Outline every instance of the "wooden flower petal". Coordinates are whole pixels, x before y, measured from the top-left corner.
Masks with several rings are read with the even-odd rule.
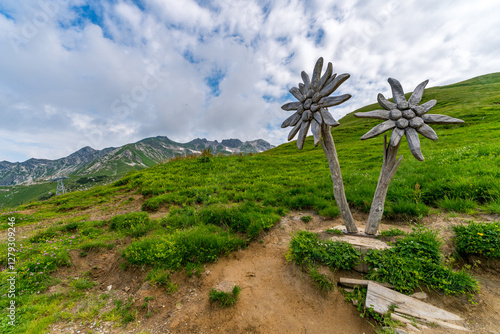
[[[293,87],[288,91],[301,102],[305,101],[306,97],[300,92],[299,88],[295,87]]]
[[[288,136],[288,141],[292,140],[294,138],[296,134],[299,130],[300,129],[303,122],[299,121],[290,132]]]
[[[314,118],[311,122],[311,131],[313,134],[314,140],[314,144],[315,148],[319,144],[321,137],[321,125],[317,123],[317,122]]]
[[[424,158],[421,151],[420,142],[417,131],[413,128],[409,127],[405,129],[405,132],[410,150],[411,152],[417,160],[422,161],[424,160]]]
[[[318,91],[322,89],[326,83],[330,78],[333,72],[333,66],[331,62],[329,62],[327,66],[326,72],[324,74],[320,79],[317,88]]]
[[[313,116],[316,121],[320,126],[323,122],[323,119],[321,115],[321,112],[315,112],[314,111]]]
[[[305,87],[305,91],[307,92],[310,88],[311,84],[309,76],[305,71],[302,71],[301,74],[301,76],[303,80]]]
[[[284,104],[281,108],[286,111],[296,110],[303,104],[300,102],[292,102]]]
[[[305,85],[303,83],[299,83],[298,85],[299,89],[302,94],[303,95],[305,96],[307,92],[305,88]]]
[[[436,114],[426,114],[421,116],[425,123],[434,124],[444,123],[453,124],[460,124],[465,122],[463,120],[444,115]]]
[[[395,79],[389,77],[388,81],[391,87],[393,96],[393,99],[396,104],[398,104],[402,102],[406,102],[403,89],[399,81]]]
[[[321,75],[322,68],[323,66],[323,59],[321,56],[317,61],[314,68],[311,80],[311,85],[313,90],[316,90],[318,86]]]
[[[384,108],[388,110],[396,109],[398,105],[392,102],[391,102],[385,98],[383,94],[379,93],[377,97],[377,100],[380,105]]]
[[[322,89],[326,86],[330,84],[334,79],[335,81],[335,79],[337,75],[335,72],[326,82],[323,88]],[[333,72],[333,67],[332,70]]]
[[[327,96],[329,95],[334,91],[345,81],[350,77],[350,75],[346,73],[345,73],[338,76],[328,84],[320,91],[320,95],[323,96]]]
[[[285,128],[291,125],[292,126],[293,126],[300,120],[302,116],[297,113],[299,112],[297,112],[295,113],[289,117],[282,123],[281,128]]]
[[[320,110],[322,118],[324,123],[331,126],[338,126],[339,124],[333,117],[329,112],[329,111],[324,108],[321,108]]]
[[[389,118],[390,111],[386,110],[374,110],[374,111],[354,113],[354,116],[360,118],[368,118],[379,119],[388,120]]]
[[[397,127],[393,130],[390,140],[390,145],[394,147],[395,147],[400,143],[401,139],[405,133],[405,130]]]
[[[343,94],[343,95],[328,97],[324,97],[319,100],[318,105],[321,107],[328,107],[337,105],[342,103],[346,101],[351,98],[351,94]]]
[[[300,130],[297,141],[297,145],[298,149],[302,149],[309,129],[310,123],[310,121],[303,121],[301,125]]]
[[[430,80],[425,80],[425,81],[421,83],[416,87],[408,101],[411,106],[416,106],[420,103],[425,87],[429,81]]]
[[[361,137],[361,140],[369,139],[378,135],[395,127],[396,126],[396,122],[392,120],[389,120],[377,125],[371,129],[371,130]]]
[[[425,124],[423,124],[423,125],[416,129],[419,133],[432,140],[437,140],[438,138],[437,134],[435,132],[429,125]]]
[[[424,112],[420,115],[418,116],[421,116],[426,113],[432,108],[436,105],[437,101],[435,100],[431,100],[426,102],[419,106],[424,108]]]

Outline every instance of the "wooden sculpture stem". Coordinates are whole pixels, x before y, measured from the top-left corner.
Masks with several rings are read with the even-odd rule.
[[[343,220],[347,230],[350,233],[357,233],[358,231],[347,202],[345,195],[343,182],[340,168],[333,139],[329,125],[323,124],[321,127],[321,135],[323,139],[321,143],[324,152],[327,158],[332,178],[334,196],[340,211]]]
[[[385,134],[384,139],[384,156],[383,163],[377,186],[374,196],[365,230],[366,234],[372,235],[376,234],[380,222],[383,214],[385,200],[390,182],[394,176],[403,156],[396,160],[400,143],[396,146],[387,145],[387,137]]]

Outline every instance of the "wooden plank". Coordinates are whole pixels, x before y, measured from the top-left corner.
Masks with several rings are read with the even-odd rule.
[[[402,323],[407,324],[417,323],[419,329],[425,329],[429,328],[421,323],[426,323],[428,324],[430,322],[419,321],[418,319],[420,318],[414,318],[413,316],[414,321],[411,320],[403,316],[401,315],[403,314],[390,313],[391,320],[398,321]]]
[[[410,316],[414,318],[416,322],[429,324],[433,324],[450,329],[452,329],[464,331],[469,331],[469,329],[459,325],[431,318],[421,318],[417,316],[416,315],[416,314],[412,312],[407,312],[413,314],[407,314],[395,312],[391,314],[391,320],[393,315],[396,315],[397,317],[401,317],[404,315]]]
[[[371,281],[368,284],[365,306],[367,308],[373,307],[374,311],[381,314],[384,314],[388,312],[391,305],[396,305],[398,312],[408,314],[405,312],[410,312],[421,318],[429,318],[443,320],[463,320],[462,318],[455,314],[402,294],[384,287]]]
[[[347,278],[341,277],[339,280],[339,284],[344,286],[354,288],[352,287],[358,286],[363,287],[368,286],[368,283],[373,281],[368,280],[358,279]],[[387,283],[376,283],[378,284],[385,287],[389,288],[393,288],[393,286]]]

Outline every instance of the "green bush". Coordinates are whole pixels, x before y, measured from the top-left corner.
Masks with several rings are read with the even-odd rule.
[[[318,211],[318,214],[323,217],[327,217],[332,219],[337,217],[340,216],[340,211],[337,206],[330,206],[328,207]]]
[[[303,222],[307,223],[311,221],[312,220],[311,216],[303,216],[300,218]]]
[[[170,235],[160,236],[146,237],[131,244],[124,250],[124,255],[130,263],[137,264],[145,264],[164,267],[175,270],[188,263],[202,263],[215,261],[222,255],[245,245],[245,241],[222,229],[215,226],[200,225],[184,230],[180,230]]]
[[[315,284],[322,292],[326,292],[331,291],[334,289],[335,283],[330,280],[327,276],[320,273],[314,268],[310,267],[308,271],[308,274],[311,278]]]
[[[123,232],[124,234],[132,236],[137,238],[142,236],[151,230],[153,226],[148,214],[144,212],[133,212],[129,213],[115,216],[111,219],[109,228],[111,230],[115,230]]]
[[[98,284],[96,282],[88,280],[84,278],[82,279],[74,280],[71,284],[72,287],[79,290],[87,290]]]
[[[351,269],[356,266],[359,261],[361,254],[359,251],[355,250],[353,246],[347,243],[327,240],[325,241],[319,240],[316,234],[306,231],[298,231],[293,237],[291,241],[286,255],[288,260],[307,267],[318,264],[327,266],[332,269]]]
[[[30,237],[29,242],[33,243],[37,243],[44,242],[47,240],[51,239],[59,235],[57,229],[55,228],[49,228],[47,229],[39,232],[34,235],[35,236]]]
[[[237,302],[241,289],[239,286],[235,285],[231,293],[229,293],[218,291],[212,288],[209,294],[209,300],[212,302],[216,302],[219,304],[221,308],[223,308],[234,305]]]
[[[82,223],[80,222],[70,222],[63,226],[63,230],[70,232],[73,231],[77,230]]]
[[[92,250],[105,249],[111,249],[115,246],[113,243],[107,244],[105,242],[101,241],[90,241],[80,245],[79,248],[82,251],[87,252]]]
[[[397,228],[390,228],[389,230],[385,230],[380,232],[380,234],[382,237],[386,237],[399,236],[405,235],[405,232]]]
[[[389,216],[394,215],[400,215],[410,217],[417,217],[421,215],[424,216],[428,214],[429,208],[425,204],[421,203],[417,203],[411,202],[404,200],[400,200],[395,203],[391,203],[390,208],[390,212]]]
[[[146,279],[153,285],[164,286],[168,293],[172,293],[176,291],[177,290],[177,286],[176,284],[171,282],[170,279],[170,272],[168,272],[164,269],[160,268],[153,268],[147,275]]]
[[[462,212],[466,213],[472,210],[477,207],[477,203],[470,199],[456,198],[451,198],[445,197],[445,198],[439,201],[438,202],[439,207],[443,208],[449,211]]]
[[[366,278],[392,284],[396,290],[405,293],[411,293],[422,283],[430,288],[442,291],[446,294],[471,294],[478,291],[478,282],[464,271],[454,272],[443,264],[440,249],[441,242],[438,237],[436,232],[423,228],[417,228],[396,243],[395,247],[381,251],[377,250],[368,251],[364,259],[369,265],[369,272]]]
[[[456,237],[455,236],[456,249],[459,254],[466,255],[482,255],[488,258],[500,258],[500,222],[484,223],[479,223],[471,222],[467,225],[458,225],[453,227]]]

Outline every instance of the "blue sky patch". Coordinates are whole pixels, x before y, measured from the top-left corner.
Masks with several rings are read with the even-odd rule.
[[[210,90],[210,95],[211,95],[216,97],[220,95],[220,88],[219,86],[221,81],[224,79],[225,75],[224,71],[220,69],[215,69],[210,76],[206,77],[205,80],[206,84],[209,86]]]

